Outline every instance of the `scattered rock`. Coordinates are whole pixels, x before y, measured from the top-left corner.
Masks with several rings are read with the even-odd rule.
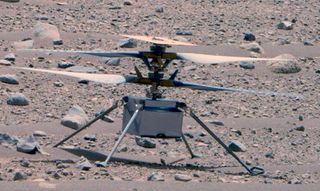
[[[29,105],[29,100],[21,93],[18,93],[10,95],[8,99],[7,100],[7,104],[11,105],[20,106],[25,106]]]
[[[63,45],[63,40],[61,39],[53,39],[53,45]]]
[[[258,53],[262,54],[264,51],[262,47],[257,43],[255,42],[251,42],[253,43],[244,44],[239,47],[242,48],[252,52]]]
[[[254,69],[255,67],[255,65],[251,63],[247,62],[240,62],[239,66],[244,69]]]
[[[289,21],[281,21],[277,26],[278,29],[287,30],[292,30],[293,28],[293,23]]]
[[[4,66],[10,66],[11,64],[11,62],[7,60],[1,59],[0,60],[0,67],[1,65]]]
[[[165,181],[164,177],[162,173],[155,172],[153,173],[149,176],[148,176],[147,180],[150,181]]]
[[[292,178],[294,179],[289,180],[288,184],[302,184],[302,181],[296,178]]]
[[[109,59],[104,63],[111,66],[119,66],[120,64],[120,58],[112,58],[110,59]]]
[[[17,151],[20,152],[31,154],[35,154],[38,150],[38,143],[36,141],[34,136],[32,135],[26,138],[20,139],[19,140],[16,146]]]
[[[133,39],[122,39],[124,40],[120,40],[120,42],[118,44],[119,47],[122,48],[133,48],[137,47],[137,41]]]
[[[132,5],[132,2],[128,0],[124,0],[124,5],[125,5],[129,6]]]
[[[30,162],[28,160],[24,159],[23,159],[21,160],[20,161],[20,165],[23,167],[29,167],[30,166]]]
[[[210,124],[213,124],[219,126],[224,126],[224,125],[223,121],[215,120],[209,121]]]
[[[75,66],[74,64],[70,63],[63,62],[58,64],[58,68],[63,68],[61,69],[69,68]]]
[[[79,168],[80,170],[84,170],[87,171],[91,169],[92,167],[91,163],[86,158],[82,156],[79,161],[78,161],[76,165],[78,169]]]
[[[155,11],[158,13],[163,13],[164,11],[164,10],[163,6],[159,5],[155,7]]]
[[[272,72],[277,73],[287,74],[292,73],[296,73],[301,71],[301,67],[298,64],[297,58],[296,60],[295,57],[289,54],[283,54],[276,57],[274,58],[277,59],[284,59],[284,61],[271,61],[269,64],[270,67]]]
[[[253,33],[249,32],[245,32],[244,35],[244,40],[247,41],[255,41],[256,39],[255,35]]]
[[[174,177],[176,181],[180,181],[187,182],[192,180],[193,179],[189,176],[188,175],[176,174]]]
[[[27,175],[24,173],[20,171],[16,171],[18,172],[15,172],[13,179],[13,181],[26,180],[27,179]]]
[[[61,124],[67,127],[74,129],[78,129],[83,126],[88,122],[88,117],[84,111],[80,106],[76,105],[72,106],[64,117],[61,122]]]
[[[53,25],[45,23],[37,23],[34,27],[34,31],[33,33],[35,37],[42,39],[52,39],[50,40],[56,39],[60,39],[60,34],[57,27]]]
[[[190,31],[178,31],[177,30],[176,35],[179,35],[190,36],[194,34]]]
[[[15,55],[12,53],[8,53],[10,54],[5,55],[4,59],[11,62],[14,62],[16,59]]]
[[[265,155],[266,158],[269,158],[274,159],[274,154],[271,150],[269,153],[268,151]]]
[[[89,134],[85,134],[84,139],[85,140],[92,141],[96,141],[97,140],[95,135]]]
[[[145,138],[141,137],[137,136],[136,135],[135,140],[137,144],[138,145],[145,148],[156,148],[156,144],[152,141],[150,140],[152,139],[147,138]]]
[[[19,82],[16,76],[14,75],[0,75],[0,82],[6,83],[9,84],[15,84],[15,85],[19,84]]]
[[[33,136],[38,137],[46,137],[47,135],[47,133],[43,131],[38,130],[33,132]]]
[[[294,130],[299,131],[305,131],[305,128],[302,124],[301,126],[295,127]]]
[[[230,142],[228,146],[228,148],[235,152],[245,152],[247,149],[244,144],[240,143],[239,141],[234,140]]]

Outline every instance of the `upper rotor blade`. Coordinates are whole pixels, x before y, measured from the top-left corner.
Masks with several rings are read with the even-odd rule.
[[[177,53],[177,59],[188,60],[196,63],[209,64],[213,64],[229,62],[249,61],[286,61],[289,59],[285,59],[267,58],[261,58],[241,57],[227,56],[209,55],[205,54],[189,53]]]
[[[121,36],[138,40],[143,41],[150,42],[156,44],[163,45],[167,45],[184,46],[196,46],[196,45],[191,43],[185,42],[183,42],[166,38],[162,37],[146,36],[127,35],[121,35]]]
[[[22,67],[12,67],[16,69],[17,69],[33,71],[38,72],[43,72],[48,73],[61,75],[78,78],[80,79],[87,80],[100,83],[113,84],[124,83],[128,81],[125,76],[118,75],[104,74],[100,74],[84,73],[70,72],[62,71],[50,70],[42,69],[38,69]]]
[[[257,95],[270,96],[280,96],[293,98],[298,99],[302,99],[302,96],[294,94],[286,93],[282,93],[267,91],[259,91],[243,89],[230,88],[218,86],[213,86],[200,84],[187,82],[177,81],[173,81],[174,86],[176,87],[180,87],[193,89],[197,90],[214,91],[227,91],[234,92],[249,93]]]
[[[118,51],[120,52],[114,51],[105,51],[107,52],[101,51],[82,51],[64,50],[58,50],[40,49],[19,49],[19,51],[28,51],[46,53],[65,53],[80,54],[84,54],[96,56],[103,57],[135,57],[139,58],[141,57],[141,53],[137,51]]]

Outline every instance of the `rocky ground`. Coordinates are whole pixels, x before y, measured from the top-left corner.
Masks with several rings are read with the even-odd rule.
[[[27,0],[14,3],[0,1],[0,140],[1,144],[0,178],[5,181],[21,180],[30,181],[41,179],[46,181],[59,180],[105,179],[124,181],[153,181],[230,182],[274,184],[300,184],[319,183],[319,158],[320,146],[317,141],[319,137],[320,93],[319,87],[320,73],[319,58],[320,22],[320,4],[317,0],[303,1],[285,1],[280,0],[268,1],[181,1],[177,0],[168,2],[156,1],[48,1]],[[113,74],[134,74],[133,63],[146,75],[146,69],[140,60],[128,58],[117,60],[67,54],[50,54],[17,50],[23,48],[68,49],[79,50],[146,50],[150,44],[140,41],[128,48],[122,46],[123,38],[118,34],[130,34],[164,36],[182,41],[186,41],[200,45],[196,47],[172,47],[171,51],[191,52],[240,56],[271,57],[286,53],[292,54],[295,58],[289,62],[278,62],[230,63],[215,65],[198,64],[187,61],[176,61],[168,70],[168,75],[175,69],[180,69],[178,80],[230,87],[263,91],[285,92],[302,95],[298,98],[262,96],[253,94],[218,92],[207,92],[184,89],[168,89],[164,95],[168,98],[184,101],[225,141],[239,141],[244,148],[239,154],[248,164],[264,166],[267,170],[264,176],[251,177],[228,155],[196,124],[186,117],[184,128],[186,135],[195,151],[203,156],[201,159],[188,160],[187,152],[182,142],[178,140],[152,140],[157,148],[147,149],[137,145],[135,136],[127,136],[118,153],[126,157],[133,156],[146,158],[150,157],[150,161],[170,160],[183,157],[187,159],[178,163],[184,168],[146,165],[129,165],[122,163],[113,163],[107,168],[96,168],[93,161],[84,161],[92,164],[88,171],[78,168],[79,158],[59,149],[52,151],[51,147],[59,140],[73,130],[60,125],[61,120],[77,119],[75,128],[93,117],[95,113],[109,106],[113,100],[117,100],[128,94],[133,95],[145,95],[145,87],[131,84],[112,85],[95,83],[79,83],[79,80],[67,77],[17,70],[9,66],[32,66],[36,68],[62,68],[72,66],[69,70]],[[116,122],[107,124],[100,122],[65,145],[106,152],[110,150],[121,125],[122,110],[119,109],[109,116]],[[26,136],[32,135],[37,130],[44,131],[35,133],[35,144],[43,150],[42,154],[31,155],[15,152],[16,148]],[[76,105],[76,116],[68,116],[68,109]],[[193,169],[189,168],[189,163],[208,167]],[[96,140],[84,140],[85,134],[93,135]],[[51,151],[65,158],[54,157]],[[43,152],[49,152],[49,157]]]

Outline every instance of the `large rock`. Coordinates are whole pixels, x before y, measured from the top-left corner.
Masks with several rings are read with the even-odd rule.
[[[21,1],[19,0],[0,0],[0,1],[9,2],[15,3]]]
[[[235,152],[244,152],[248,149],[244,146],[246,145],[244,145],[238,141],[234,140],[235,141],[231,141],[228,146],[228,148]]]
[[[277,26],[278,29],[287,30],[292,30],[293,28],[293,23],[289,21],[281,21]]]
[[[4,59],[0,59],[0,66],[10,66],[12,63],[9,61]]]
[[[165,181],[164,176],[162,173],[155,172],[153,173],[149,176],[148,176],[147,180],[150,181]]]
[[[67,71],[74,72],[90,73],[94,73],[98,72],[98,69],[94,67],[90,67],[78,66],[71,66],[73,67],[69,67],[67,70]]]
[[[15,55],[12,53],[10,53],[4,56],[6,57],[4,59],[8,61],[14,62],[16,59]]]
[[[133,48],[137,47],[137,41],[133,39],[122,39],[124,40],[120,40],[120,42],[118,44],[119,47],[122,48]]]
[[[48,39],[52,40],[56,39],[60,39],[60,34],[57,27],[53,25],[45,23],[37,23],[34,27],[34,33],[33,33],[35,37],[42,39]]]
[[[38,143],[36,141],[35,137],[32,135],[26,138],[20,139],[19,140],[16,146],[18,152],[21,152],[31,154],[35,154],[38,150]]]
[[[76,164],[77,168],[81,169],[79,170],[83,170],[87,171],[91,169],[92,167],[91,162],[90,164],[89,160],[82,156],[78,162]]]
[[[1,82],[9,84],[19,84],[18,80],[17,80],[16,76],[12,75],[0,75],[0,82]]]
[[[138,145],[145,148],[156,148],[156,144],[152,141],[150,140],[152,139],[147,138],[145,138],[141,137],[137,136],[136,135],[135,140],[137,144]]]
[[[264,51],[262,47],[257,43],[255,42],[251,42],[253,43],[243,44],[239,47],[242,48],[252,52],[258,53],[262,54]]]
[[[12,105],[20,106],[24,106],[29,105],[29,100],[21,93],[18,93],[10,95],[8,99],[7,100],[7,104]]]
[[[61,124],[67,127],[74,129],[78,129],[85,125],[88,121],[88,117],[84,111],[80,106],[74,105],[76,106],[72,106],[64,117],[61,122]]]
[[[270,67],[272,72],[277,73],[287,74],[292,73],[296,73],[301,71],[301,67],[298,64],[298,63],[297,59],[293,56],[289,54],[283,54],[279,56],[274,59],[283,59],[286,61],[271,61],[269,64]]]
[[[192,179],[190,176],[181,174],[176,174],[174,177],[176,181],[180,181],[185,182],[191,181]]]
[[[17,137],[11,136],[5,133],[0,133],[0,144],[4,143],[12,145],[16,145],[18,143],[19,139]]]

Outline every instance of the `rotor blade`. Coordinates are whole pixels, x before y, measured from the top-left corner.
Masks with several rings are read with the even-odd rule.
[[[167,45],[184,46],[196,46],[196,45],[191,43],[185,42],[183,42],[166,38],[162,37],[146,36],[127,35],[121,35],[121,36],[138,40],[143,41],[150,42],[156,44],[163,45]]]
[[[19,49],[19,51],[28,51],[44,53],[65,53],[80,54],[84,54],[96,56],[103,57],[134,57],[141,58],[141,53],[137,51],[105,51],[107,52],[101,51],[82,51],[64,50],[59,50],[41,49]]]
[[[27,70],[37,72],[41,72],[55,74],[61,75],[78,78],[80,79],[87,80],[100,83],[113,84],[125,83],[126,82],[130,81],[132,80],[128,78],[128,79],[124,76],[119,75],[103,74],[82,73],[70,72],[53,70],[39,69],[30,68],[22,67],[11,67],[13,68],[21,70]]]
[[[218,86],[213,86],[200,84],[187,82],[177,81],[173,81],[173,85],[176,87],[188,88],[196,90],[215,91],[224,91],[235,92],[248,93],[257,95],[270,96],[280,96],[293,98],[298,99],[302,99],[303,97],[299,95],[295,94],[286,93],[282,93],[267,91],[259,91],[243,89],[230,88]]]
[[[192,61],[192,62],[206,64],[215,64],[229,62],[249,61],[286,61],[289,59],[285,59],[267,58],[261,58],[241,57],[226,56],[210,55],[205,54],[189,53],[177,53],[177,59]]]

